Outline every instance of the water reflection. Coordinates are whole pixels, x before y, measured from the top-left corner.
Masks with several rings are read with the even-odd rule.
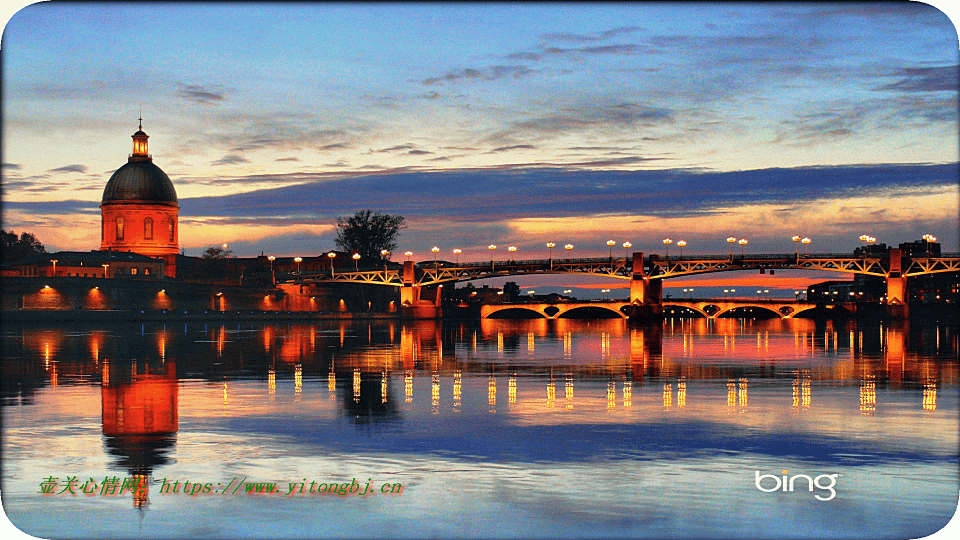
[[[523,485],[538,485],[520,471],[546,463],[543,469],[577,470],[581,484],[561,484],[574,495],[575,508],[596,505],[595,521],[615,507],[624,511],[609,518],[618,524],[641,505],[673,504],[680,515],[692,503],[708,512],[723,513],[730,502],[701,486],[703,473],[728,486],[731,476],[763,466],[797,469],[799,463],[877,469],[890,487],[913,465],[956,465],[958,345],[957,327],[932,325],[864,326],[797,320],[696,320],[633,328],[621,320],[577,321],[560,319],[443,324],[387,322],[118,324],[111,327],[5,326],[2,400],[5,423],[25,440],[14,455],[30,456],[30,466],[16,472],[24,485],[18,496],[30,502],[41,471],[64,466],[67,452],[49,457],[44,445],[72,445],[72,436],[59,431],[92,419],[108,473],[146,479],[155,488],[134,493],[133,506],[157,511],[156,480],[190,472],[228,479],[244,466],[264,474],[286,462],[330,460],[355,472],[367,460],[420,478],[423,484],[449,484],[450,471],[476,468],[479,482],[459,481],[473,503],[504,496],[490,470],[500,467]],[[661,498],[622,503],[619,492],[598,495],[587,480],[617,469],[636,481],[656,466],[676,466],[685,490]],[[858,513],[877,494],[876,486],[842,494]],[[404,487],[411,506],[428,509],[438,495]],[[546,504],[532,488],[527,495],[509,492],[515,508]],[[85,391],[100,395],[100,413],[70,403]],[[199,498],[193,503],[215,517],[218,507]],[[635,498],[667,488],[645,485]],[[543,530],[541,535],[554,536],[574,529]],[[509,530],[490,529],[490,536],[509,536]],[[927,491],[915,496],[918,506],[931,494]],[[747,483],[740,495],[756,495]],[[232,439],[237,455],[222,440]],[[706,528],[701,536],[724,532]]]

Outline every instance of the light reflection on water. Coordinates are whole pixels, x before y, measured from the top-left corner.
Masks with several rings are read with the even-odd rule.
[[[471,324],[399,323],[130,323],[108,327],[4,326],[3,481],[5,510],[16,525],[40,537],[276,537],[295,532],[304,537],[500,537],[671,536],[700,537],[919,537],[938,528],[954,513],[958,488],[957,328],[937,325],[863,326],[795,320],[718,320],[669,321],[661,327],[631,327],[621,320],[489,321]],[[80,481],[139,476],[149,479],[148,493],[117,495],[38,495],[43,478],[76,476]],[[838,474],[835,499],[820,502],[807,491],[763,493],[755,487],[755,473],[775,474]],[[290,482],[350,482],[403,484],[402,494],[345,497],[287,493]],[[210,494],[191,496],[161,492],[164,479],[208,483],[213,493],[241,480],[280,483],[281,495]]]

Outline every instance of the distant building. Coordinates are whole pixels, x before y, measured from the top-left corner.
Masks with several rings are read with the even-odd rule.
[[[807,300],[815,302],[844,302],[854,300],[852,293],[854,286],[854,281],[849,281],[831,280],[810,285],[807,289]]]
[[[139,129],[133,136],[133,153],[129,155],[128,162],[112,174],[104,189],[101,205],[101,250],[131,252],[163,259],[165,276],[176,277],[176,257],[179,251],[178,234],[179,207],[175,188],[167,175],[152,162],[152,158],[148,151],[148,135],[142,131],[142,120]]]
[[[18,275],[22,277],[62,277],[117,278],[151,280],[158,280],[164,277],[165,260],[129,252],[111,251],[101,251],[79,252],[63,251],[61,252],[40,254],[15,263],[12,267],[18,270]]]

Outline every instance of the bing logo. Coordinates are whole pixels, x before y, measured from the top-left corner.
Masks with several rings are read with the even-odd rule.
[[[794,492],[799,478],[799,489],[806,489],[813,493],[815,488],[829,492],[827,497],[817,493],[813,496],[817,499],[823,501],[831,501],[836,495],[835,487],[838,474],[824,474],[814,477],[802,473],[787,477],[788,470],[782,470],[783,477],[770,474],[761,475],[759,471],[755,471],[755,485],[758,490],[768,493],[777,491]]]

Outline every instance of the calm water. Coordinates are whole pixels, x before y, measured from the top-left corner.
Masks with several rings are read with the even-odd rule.
[[[400,323],[128,323],[94,326],[4,326],[3,331],[3,503],[9,518],[24,531],[40,537],[338,537],[673,537],[748,538],[791,537],[918,538],[937,530],[955,514],[958,492],[958,328],[917,324],[893,327],[789,321],[695,320],[634,329],[622,321],[497,321],[468,324]],[[361,493],[369,481],[373,494],[340,496],[318,491],[355,480]],[[246,494],[243,485],[277,483],[276,494]]]

